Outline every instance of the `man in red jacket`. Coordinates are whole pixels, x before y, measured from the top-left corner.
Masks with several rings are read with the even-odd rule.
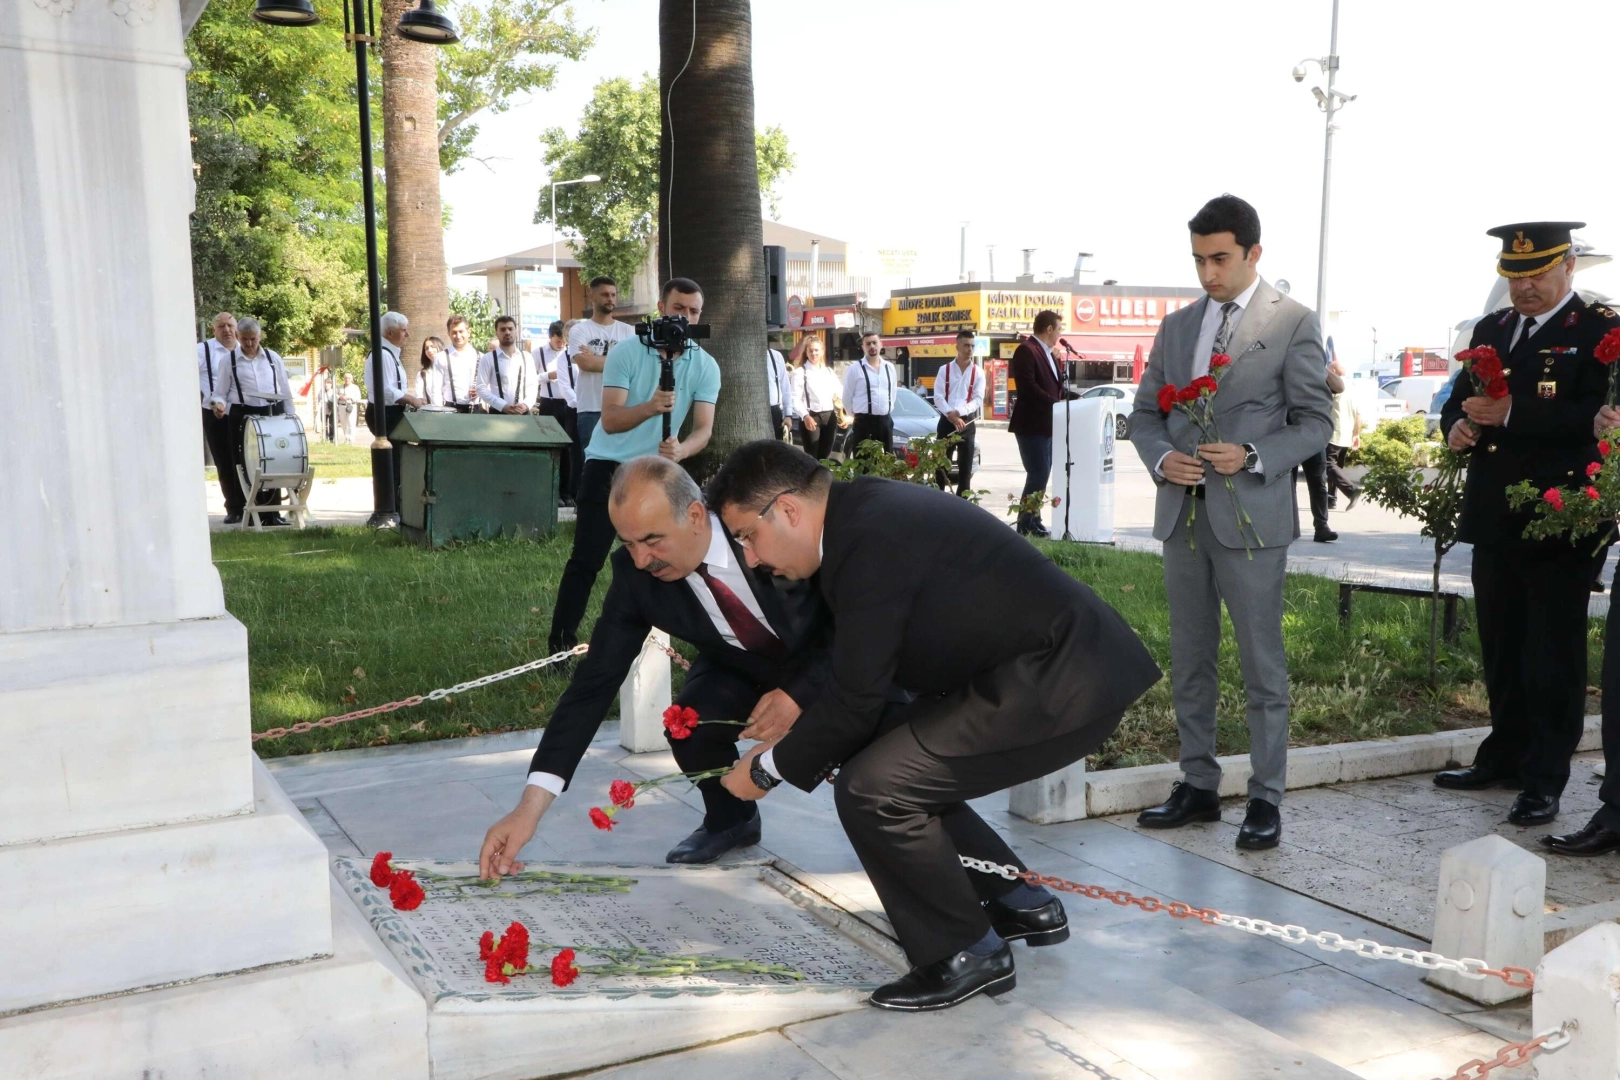
[[[1045,492],[1051,469],[1052,407],[1056,402],[1078,396],[1064,389],[1054,350],[1061,332],[1061,316],[1056,311],[1044,310],[1036,314],[1032,335],[1019,345],[1009,364],[1009,376],[1016,386],[1016,397],[1008,427],[1015,436],[1026,476],[1022,497],[1027,500],[1032,494]],[[1017,526],[1019,533],[1045,537],[1049,534],[1038,511],[1020,514]]]

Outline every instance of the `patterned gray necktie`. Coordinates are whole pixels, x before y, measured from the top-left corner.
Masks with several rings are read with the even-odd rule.
[[[1210,356],[1227,353],[1233,330],[1233,313],[1240,307],[1234,302],[1225,302],[1221,308],[1221,322],[1214,339]]]

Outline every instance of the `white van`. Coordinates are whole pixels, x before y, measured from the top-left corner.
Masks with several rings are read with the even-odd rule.
[[[1428,412],[1434,395],[1451,380],[1449,375],[1421,375],[1396,378],[1385,384],[1382,388],[1387,393],[1408,403],[1410,413],[1423,414]]]

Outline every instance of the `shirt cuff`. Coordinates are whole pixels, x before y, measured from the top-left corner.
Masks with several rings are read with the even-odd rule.
[[[561,777],[551,773],[536,771],[529,774],[526,786],[536,786],[551,793],[555,796],[559,796],[563,793],[566,782]]]
[[[774,748],[767,750],[756,759],[759,764],[769,775],[778,780],[782,780],[783,778],[775,766],[774,761]]]
[[[1167,479],[1162,468],[1163,462],[1169,455],[1170,451],[1166,451],[1154,465],[1154,473],[1162,479]]]

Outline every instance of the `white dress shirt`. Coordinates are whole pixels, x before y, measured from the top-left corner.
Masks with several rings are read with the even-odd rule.
[[[775,635],[776,631],[768,622],[748,580],[744,566],[733,557],[726,530],[716,515],[709,513],[711,536],[704,563],[708,573],[730,589],[765,629]],[[715,628],[729,645],[742,648],[730,624],[721,611],[707,583],[694,571],[683,579],[710,618]],[[558,795],[562,794],[566,782],[559,776],[544,772],[534,772],[529,775],[527,783]],[[747,717],[725,717],[740,720]]]
[[[533,355],[520,347],[512,354],[498,348],[492,352],[481,356],[477,371],[477,387],[480,400],[493,412],[501,412],[510,404],[532,404],[537,389]]]
[[[572,354],[567,350],[554,350],[549,345],[543,347],[536,357],[540,389],[539,397],[543,399],[563,399],[569,408],[577,408],[577,388],[580,373],[572,361]],[[554,370],[556,374],[555,380],[549,377]]]
[[[887,359],[881,360],[877,368],[873,368],[863,356],[859,362],[850,366],[845,373],[843,385],[843,399],[845,406],[850,412],[859,414],[888,415],[892,413],[894,393],[897,379],[894,367]]]
[[[802,417],[807,414],[835,411],[839,403],[840,386],[837,376],[825,363],[814,364],[803,362],[794,376],[795,392],[794,399],[795,415]]]
[[[964,372],[956,361],[952,360],[941,367],[934,383],[934,403],[942,415],[955,411],[965,421],[976,416],[982,404],[984,392],[984,377],[977,362],[970,362],[968,369]]]
[[[407,383],[398,347],[385,340],[382,344],[384,354],[383,367],[383,402],[385,406],[397,404],[407,391]],[[374,354],[367,357],[365,372],[366,384],[366,400],[368,404],[375,403],[374,391],[372,386],[375,364]]]
[[[567,350],[575,356],[583,350],[605,357],[612,347],[622,341],[635,336],[633,326],[616,320],[605,326],[586,318],[576,323],[570,331],[567,342]],[[576,393],[577,407],[582,412],[601,413],[602,406],[603,372],[579,369]]]
[[[473,403],[472,395],[475,387],[479,354],[469,346],[459,350],[448,346],[435,364],[435,369],[443,368],[443,405],[464,405]]]
[[[425,368],[419,374],[419,386],[421,393],[429,406],[443,406],[447,404],[448,386],[448,363],[445,355],[442,351],[431,368]]]
[[[275,405],[285,399],[291,409],[291,391],[281,358],[271,350],[261,346],[256,356],[250,357],[239,349],[235,351],[235,363],[228,352],[221,366],[218,383],[222,398],[226,403],[259,407]]]
[[[1064,382],[1053,353],[1043,340],[1031,334],[1030,339],[1042,350],[1054,378],[1061,388]]]
[[[767,348],[768,404],[772,407],[781,407],[785,415],[792,415],[793,396],[786,363],[779,350]]]
[[[1540,315],[1531,318],[1529,322],[1530,332],[1532,336],[1550,321],[1568,304],[1575,294],[1573,290],[1567,292],[1557,305]],[[1517,322],[1509,344],[1510,353],[1518,345],[1526,323],[1525,318],[1521,316],[1516,316]]]
[[[221,361],[231,356],[232,349],[226,347],[212,337],[197,344],[197,364],[200,396],[203,407],[208,407],[216,401],[224,402],[223,388],[220,384]]]
[[[1209,361],[1214,343],[1221,323],[1223,303],[1210,298],[1204,313],[1192,360],[1192,374],[1194,378],[1209,374]],[[1259,280],[1258,276],[1247,288],[1232,301],[1238,305],[1231,318],[1231,336],[1235,337],[1244,314],[1258,287]]]

